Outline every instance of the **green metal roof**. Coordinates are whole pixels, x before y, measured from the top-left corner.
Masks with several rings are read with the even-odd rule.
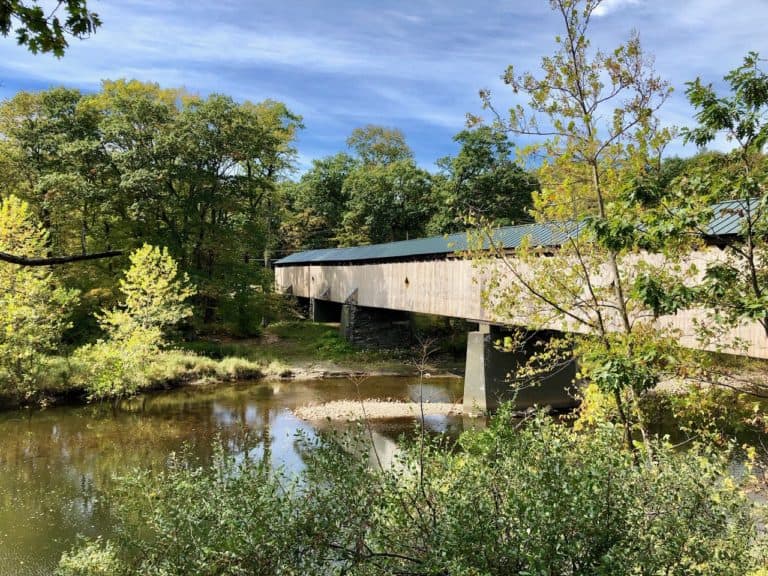
[[[403,260],[424,257],[441,256],[468,249],[467,232],[426,238],[344,248],[334,248],[310,250],[292,254],[275,262],[276,266],[285,266],[315,263],[322,264],[387,260]],[[524,238],[529,237],[532,246],[559,246],[568,238],[577,236],[583,225],[572,222],[560,222],[558,223],[533,223],[499,228],[494,231],[494,241],[507,249],[513,249],[520,246]],[[707,236],[719,237],[738,234],[743,216],[747,209],[752,210],[757,208],[757,199],[722,202],[713,206],[714,216],[707,229]]]
[[[392,260],[444,255],[468,249],[468,241],[467,232],[448,235],[378,244],[343,248],[317,249],[292,254],[275,262],[277,266],[312,263],[331,263],[382,260]],[[570,236],[575,236],[578,232],[578,227],[572,223],[548,223],[546,224],[529,224],[499,228],[494,231],[494,241],[508,248],[519,246],[525,236],[531,236],[531,244],[538,246],[557,246]]]
[[[708,226],[707,235],[715,237],[722,236],[729,236],[739,234],[742,226],[742,219],[749,213],[754,213],[759,207],[759,198],[752,198],[750,199],[736,200],[726,201],[713,205],[713,217]]]

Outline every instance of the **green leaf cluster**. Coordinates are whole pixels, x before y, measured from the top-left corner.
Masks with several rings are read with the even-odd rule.
[[[179,274],[177,264],[167,250],[145,244],[130,255],[131,264],[120,284],[125,301],[121,307],[103,311],[98,320],[108,337],[82,347],[75,352],[74,361],[82,367],[80,376],[92,399],[119,398],[132,395],[149,383],[148,375],[151,364],[157,360],[165,343],[164,332],[192,314],[192,310],[187,301],[194,293],[185,274]]]
[[[1,0],[0,5],[0,35],[7,36],[14,30],[18,44],[26,47],[33,53],[51,53],[60,58],[68,47],[67,35],[79,39],[89,37],[102,24],[98,14],[89,11],[85,0],[58,0],[52,3],[42,3],[36,0],[29,1],[17,0]],[[62,19],[57,12],[63,6],[66,16]]]
[[[60,346],[63,333],[69,327],[68,314],[77,297],[77,292],[65,288],[60,278],[51,270],[42,268],[24,268],[0,262],[0,390],[3,394],[30,396],[35,393],[35,384],[44,368],[44,358]],[[40,256],[46,253],[48,236],[38,222],[29,204],[13,195],[0,200],[0,251],[12,252]]]

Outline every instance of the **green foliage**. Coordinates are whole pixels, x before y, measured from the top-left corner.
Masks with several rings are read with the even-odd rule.
[[[344,153],[313,161],[313,166],[299,181],[284,183],[281,190],[287,204],[281,225],[282,245],[287,250],[320,248],[392,241],[465,229],[467,218],[480,217],[501,225],[528,220],[527,210],[531,205],[531,193],[539,187],[536,179],[511,159],[512,145],[503,132],[484,127],[463,131],[454,138],[462,147],[458,156],[439,159],[440,173],[432,174],[418,168],[402,133],[397,130],[369,125],[355,130],[347,141],[355,156]]]
[[[389,128],[370,124],[366,126],[354,129],[352,133],[347,140],[348,147],[354,150],[361,161],[365,164],[390,164],[395,162],[411,160],[414,154],[407,144],[403,133],[399,129]]]
[[[164,246],[200,289],[194,302],[201,322],[237,322],[237,318],[220,318],[220,309],[236,313],[238,306],[225,306],[234,300],[243,301],[258,287],[269,288],[262,261],[278,245],[278,180],[289,172],[296,152],[291,145],[301,121],[279,102],[239,103],[219,93],[204,98],[138,81],[105,81],[99,93],[84,95],[76,90],[56,89],[35,93],[21,92],[0,105],[0,131],[7,137],[2,146],[9,152],[0,163],[8,166],[8,184],[32,204],[50,235],[51,251],[58,254],[87,253],[117,248],[128,250],[146,243]],[[112,288],[115,262],[107,261],[69,269],[67,282],[87,292],[95,288]]]
[[[654,316],[669,315],[674,314],[678,311],[687,308],[696,301],[697,295],[696,290],[678,282],[673,278],[667,283],[658,275],[644,273],[637,276],[631,288],[633,296],[653,311]]]
[[[443,158],[438,161],[445,178],[437,181],[444,203],[431,228],[433,232],[443,233],[464,230],[464,220],[470,217],[481,218],[496,225],[509,225],[530,220],[528,210],[532,205],[531,193],[538,189],[538,183],[535,177],[527,172],[511,159],[512,144],[505,133],[488,126],[482,126],[469,130],[465,130],[456,135],[453,139],[462,146],[457,156]]]
[[[68,325],[68,310],[76,299],[76,292],[63,288],[60,281],[51,270],[43,268],[26,268],[0,262],[0,391],[6,394],[30,396],[35,393],[35,385],[43,368],[45,355],[56,349]],[[46,253],[47,235],[37,221],[28,204],[14,196],[10,196],[0,201],[0,251],[40,256]]]
[[[768,102],[768,77],[760,68],[761,60],[757,52],[750,52],[745,57],[741,66],[728,73],[725,78],[733,94],[729,97],[719,97],[711,85],[704,85],[699,78],[687,84],[686,93],[692,105],[698,109],[696,117],[699,124],[696,128],[682,130],[684,138],[702,147],[714,140],[717,135],[725,131],[728,138],[738,144],[740,148],[750,151],[761,151],[768,141],[768,132],[764,117],[764,109]]]
[[[364,165],[351,173],[345,182],[344,188],[349,197],[338,239],[342,246],[388,242],[418,237],[424,234],[425,226],[434,209],[430,201],[431,190],[429,173],[417,167],[413,160],[398,160],[385,164]]]
[[[768,230],[768,174],[764,152],[768,136],[766,117],[768,110],[768,75],[761,67],[762,61],[757,53],[749,52],[739,67],[725,75],[730,94],[719,95],[712,86],[703,84],[699,78],[689,84],[686,93],[696,112],[697,126],[683,130],[684,139],[703,148],[721,134],[736,147],[729,155],[713,156],[705,167],[696,167],[673,185],[683,194],[706,201],[730,201],[720,216],[738,218],[740,225],[738,237],[729,239],[725,257],[709,266],[700,287],[700,302],[713,310],[711,317],[727,329],[748,320],[758,321],[768,336],[768,270],[765,265],[768,248],[766,241]],[[705,341],[719,340],[721,335],[718,331],[702,333]]]
[[[160,347],[161,335],[158,330],[133,327],[128,331],[121,331],[118,335],[78,348],[73,355],[73,361],[79,368],[76,372],[76,382],[88,391],[89,399],[116,399],[131,396],[150,384],[148,373],[153,362],[156,361],[161,351]],[[132,324],[129,317],[123,316],[125,320],[120,327]]]
[[[176,263],[167,250],[145,244],[130,255],[131,266],[119,284],[125,299],[123,307],[104,311],[99,317],[99,321],[106,334],[106,338],[80,348],[74,355],[74,361],[82,366],[81,373],[82,383],[87,389],[91,398],[118,398],[132,395],[150,383],[149,373],[165,342],[164,331],[191,315],[191,309],[185,301],[195,292],[190,286],[186,275],[180,275]]]
[[[335,237],[340,228],[349,198],[344,186],[346,180],[359,163],[346,153],[340,153],[333,156],[314,160],[311,168],[295,183],[285,183],[282,188],[290,206],[281,225],[281,232],[286,246],[296,250],[328,247],[335,244]]]
[[[98,541],[87,544],[72,554],[65,553],[62,557],[54,576],[119,576],[124,573],[123,566],[116,558],[114,547],[109,543],[102,543]]]
[[[42,5],[36,0],[29,1],[17,0],[0,0],[0,34],[6,36],[15,31],[18,44],[27,47],[32,53],[51,52],[60,58],[68,47],[67,35],[77,38],[86,38],[102,24],[98,14],[89,11],[85,0],[56,0],[55,8],[64,7],[67,16],[63,19],[50,6]]]
[[[648,405],[646,409],[653,421],[660,423],[672,428],[677,436],[688,438],[698,438],[708,441],[722,449],[735,440],[743,444],[758,446],[768,433],[768,406],[764,399],[758,398],[748,393],[723,387],[695,384],[673,394],[661,394],[650,396],[646,401]]]
[[[170,256],[167,249],[145,244],[130,254],[130,266],[120,284],[120,290],[124,297],[124,307],[119,310],[111,310],[101,316],[103,327],[109,332],[111,337],[119,339],[121,334],[139,328],[147,331],[156,330],[161,332],[193,314],[187,300],[196,293],[189,283],[188,275],[179,273],[177,262]]]
[[[701,206],[700,199],[669,193],[660,186],[659,159],[672,134],[661,127],[655,113],[670,94],[670,85],[658,76],[636,33],[612,50],[591,47],[591,24],[601,0],[551,0],[549,4],[563,25],[553,53],[542,58],[539,72],[519,74],[510,66],[504,78],[513,91],[527,96],[527,103],[514,106],[506,120],[497,114],[493,128],[536,139],[524,151],[532,160],[543,157],[538,174],[542,189],[534,193],[532,215],[548,224],[553,238],[565,238],[553,253],[540,249],[539,238],[530,238],[511,256],[498,246],[486,270],[493,279],[486,285],[485,302],[497,317],[507,318],[509,323],[575,334],[570,343],[583,377],[611,396],[624,427],[626,445],[634,450],[633,434],[638,427],[647,442],[648,436],[639,398],[663,379],[684,368],[688,357],[673,326],[656,322],[658,315],[688,306],[695,299],[685,284],[697,275],[696,267],[682,257],[697,245],[696,235],[690,233],[690,222],[700,223],[705,211],[679,211],[679,205]],[[488,92],[481,93],[486,107],[494,109]]]
[[[306,469],[294,479],[269,468],[265,461],[231,457],[220,452],[209,469],[189,467],[174,458],[165,473],[139,473],[121,483],[117,508],[118,538],[104,549],[110,559],[116,556],[126,567],[125,574],[317,574],[450,574],[473,575],[542,574],[585,575],[646,574],[739,576],[762,566],[766,555],[756,529],[757,514],[728,473],[725,460],[695,447],[684,454],[662,444],[654,446],[655,461],[639,467],[622,447],[621,432],[603,423],[586,435],[538,415],[521,424],[503,410],[488,430],[462,435],[461,450],[447,450],[439,443],[406,446],[391,468],[384,471],[368,467],[368,445],[358,437],[325,438],[317,444],[300,439]]]

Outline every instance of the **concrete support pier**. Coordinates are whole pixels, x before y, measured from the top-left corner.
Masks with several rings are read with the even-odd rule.
[[[575,361],[555,372],[542,376],[540,384],[517,389],[515,387],[514,377],[519,367],[524,365],[531,354],[536,341],[550,337],[547,333],[538,333],[522,350],[508,351],[502,350],[498,343],[504,336],[504,332],[486,324],[481,324],[479,330],[468,334],[463,405],[466,412],[485,413],[495,410],[502,402],[513,400],[518,409],[524,409],[535,405],[543,407],[548,406],[557,409],[572,407],[576,404],[573,394],[573,382],[576,372]]]

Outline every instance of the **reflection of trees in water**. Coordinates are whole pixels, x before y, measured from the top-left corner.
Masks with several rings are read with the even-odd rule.
[[[77,534],[109,536],[109,503],[102,494],[111,487],[113,477],[137,468],[160,470],[167,465],[170,452],[181,453],[192,466],[211,463],[215,441],[220,441],[230,453],[266,458],[275,466],[284,466],[289,472],[305,468],[306,448],[296,437],[297,429],[312,440],[317,429],[291,415],[289,408],[350,397],[349,383],[342,379],[322,382],[280,382],[181,390],[133,398],[115,407],[108,405],[57,407],[41,411],[0,414],[0,576],[48,573],[64,549],[70,548]],[[384,460],[395,454],[399,434],[414,430],[414,419],[374,423],[374,442]],[[369,379],[363,387],[363,396],[408,398],[409,379]],[[25,558],[27,572],[19,572],[17,558]],[[349,429],[349,423],[336,423],[336,429]]]
[[[67,548],[79,532],[88,535],[109,534],[109,506],[101,491],[108,490],[115,476],[136,468],[160,469],[166,465],[169,454],[188,446],[183,455],[193,464],[205,464],[211,461],[213,438],[219,438],[235,454],[258,441],[270,447],[270,407],[241,403],[230,407],[224,401],[216,404],[233,417],[230,423],[225,423],[212,404],[185,402],[163,403],[162,407],[138,400],[115,411],[108,407],[64,408],[34,413],[28,418],[7,418],[0,420],[0,557],[9,560],[12,550],[25,551],[34,558],[39,557],[40,567],[29,566],[29,573],[47,573],[45,567],[56,562],[62,550]]]

